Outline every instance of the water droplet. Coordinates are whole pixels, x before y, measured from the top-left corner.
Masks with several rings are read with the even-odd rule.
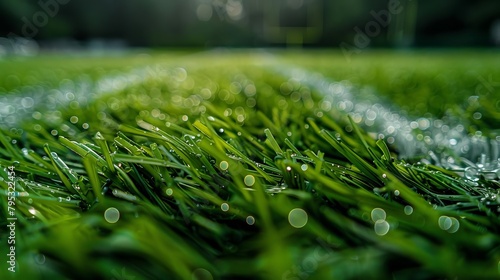
[[[387,176],[384,172],[384,174],[382,174],[382,178],[385,178],[383,179],[387,178]]]
[[[449,230],[451,227],[453,223],[452,219],[450,217],[446,216],[440,216],[438,220],[438,224],[441,229],[444,230]]]
[[[374,225],[374,230],[377,235],[382,236],[387,234],[390,228],[390,226],[388,222],[380,219],[381,220],[377,220]]]
[[[105,210],[104,217],[107,222],[112,224],[117,222],[118,221],[120,217],[120,213],[118,209],[113,207],[111,207]]]
[[[212,275],[208,270],[201,268],[197,268],[197,269],[193,271],[191,279],[194,280],[213,280],[213,276]]]
[[[221,170],[226,171],[229,167],[229,163],[226,161],[221,161],[219,165],[219,166]]]
[[[395,190],[394,193],[395,196],[399,196],[400,195],[400,191],[399,190]]]
[[[447,230],[449,233],[453,233],[457,232],[460,226],[460,224],[458,220],[454,217],[450,217],[452,223],[451,227]]]
[[[166,191],[165,191],[168,196],[174,195],[173,194],[173,189],[171,188],[167,188]]]
[[[247,224],[250,225],[254,225],[255,221],[255,218],[252,216],[247,216],[246,221]]]
[[[295,208],[290,211],[288,216],[288,220],[291,226],[295,227],[296,228],[301,228],[305,226],[307,224],[308,218],[306,211],[300,208]]]
[[[255,179],[253,175],[246,175],[244,178],[244,182],[246,186],[253,186],[255,182]]]
[[[302,164],[301,167],[302,171],[306,171],[308,168],[307,164]]]
[[[37,212],[35,208],[31,207],[27,210],[33,215],[35,215]]]
[[[227,203],[222,203],[221,206],[221,210],[225,212],[229,210],[229,204]]]
[[[33,199],[31,198],[29,198],[28,201],[29,204],[32,204],[33,203]]]
[[[286,169],[286,171],[290,172],[292,170],[291,166],[287,166]]]
[[[34,257],[35,262],[40,265],[44,264],[46,260],[46,257],[42,254],[36,254]]]
[[[380,208],[374,208],[371,212],[371,217],[372,221],[376,222],[380,220],[385,220],[386,218],[386,213],[384,209]]]
[[[219,131],[219,133],[224,133],[224,129],[222,128],[220,128]]]
[[[471,167],[466,167],[464,171],[465,177],[469,180],[474,181],[478,181],[479,179],[479,172],[477,168]]]
[[[406,205],[404,208],[404,213],[407,215],[411,215],[413,212],[413,207],[409,205]]]

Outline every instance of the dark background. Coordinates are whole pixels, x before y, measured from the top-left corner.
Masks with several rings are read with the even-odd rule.
[[[379,28],[372,26],[370,40],[357,45],[356,28],[363,31],[375,19],[372,14],[388,9],[389,0],[85,0],[2,0],[0,4],[0,37],[9,38],[20,37],[36,40],[42,47],[81,46],[108,46],[115,47],[134,46],[157,47],[258,47],[281,46],[338,47],[343,43],[353,47],[393,47],[397,48],[420,47],[491,47],[500,45],[500,0],[469,1],[463,0],[392,0],[400,4],[402,12],[392,15],[386,26],[378,24]]]

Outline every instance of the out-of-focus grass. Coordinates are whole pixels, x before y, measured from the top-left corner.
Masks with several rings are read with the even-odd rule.
[[[50,89],[59,87],[61,81],[65,79],[74,80],[84,76],[93,82],[105,75],[115,74],[116,75],[124,73],[138,67],[151,65],[158,61],[169,61],[195,52],[195,50],[189,51],[180,50],[164,52],[142,52],[138,50],[136,51],[126,51],[115,53],[109,52],[108,54],[96,53],[94,56],[87,53],[73,53],[69,52],[64,54],[46,53],[39,56],[29,57],[19,57],[15,56],[5,57],[0,60],[0,94],[15,93],[27,86],[43,86]]]
[[[482,178],[477,182],[466,180],[449,171],[435,166],[399,161],[383,142],[370,138],[346,117],[338,118],[339,113],[334,111],[317,114],[321,95],[303,84],[296,83],[292,94],[282,92],[281,85],[291,79],[275,71],[272,67],[296,65],[318,71],[333,79],[374,86],[380,93],[393,96],[396,104],[404,105],[392,84],[391,71],[378,64],[390,58],[395,69],[409,69],[407,62],[419,59],[397,55],[371,56],[348,65],[339,54],[290,54],[273,56],[258,54],[214,52],[175,59],[154,59],[148,78],[113,94],[99,97],[84,106],[60,109],[56,119],[41,118],[21,121],[18,127],[3,130],[0,136],[0,165],[5,168],[12,166],[15,172],[18,270],[15,274],[7,272],[6,262],[2,262],[1,273],[5,278],[160,279],[313,279],[494,278],[498,276],[499,247],[498,228],[498,181]],[[0,175],[2,217],[6,217],[8,173],[2,169]],[[422,63],[408,79],[418,79],[419,85],[427,83],[429,64]],[[94,65],[82,59],[74,73],[85,72]],[[111,62],[114,69],[128,69],[127,59]],[[457,56],[450,55],[442,64],[462,65]],[[457,71],[448,81],[463,84]],[[409,72],[394,70],[394,79]],[[438,108],[428,107],[431,114],[440,114]],[[8,253],[6,246],[1,246],[3,257]],[[355,128],[349,132],[344,130],[347,124]]]
[[[388,102],[397,106],[411,116],[416,117],[424,117],[431,116],[437,118],[442,118],[447,115],[458,118],[463,122],[471,123],[471,133],[480,130],[487,132],[492,129],[498,129],[497,122],[500,117],[500,69],[498,65],[500,61],[500,54],[493,50],[451,50],[421,50],[404,52],[378,51],[368,51],[357,54],[353,54],[347,58],[340,52],[329,52],[321,51],[301,53],[291,52],[285,55],[287,61],[321,73],[325,76],[339,81],[344,80],[368,90],[375,90],[376,94],[385,97]],[[481,118],[474,117],[474,113],[481,113]]]

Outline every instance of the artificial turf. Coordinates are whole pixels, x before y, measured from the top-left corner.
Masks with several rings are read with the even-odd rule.
[[[123,54],[115,57],[45,56],[28,59],[8,58],[0,68],[4,94],[0,140],[2,235],[2,279],[404,279],[498,278],[500,265],[498,156],[500,108],[498,54],[486,51],[393,53],[389,52],[367,52],[348,60],[339,53],[323,51],[301,52],[217,50],[203,53],[157,52],[150,54]],[[11,238],[15,240],[15,272],[9,271],[9,258]],[[459,140],[475,152],[457,150],[450,139]],[[388,125],[387,109],[397,121]],[[397,138],[407,128],[409,137]],[[15,222],[14,238],[8,226]],[[421,148],[406,153],[412,144]],[[483,162],[476,155],[484,153]]]

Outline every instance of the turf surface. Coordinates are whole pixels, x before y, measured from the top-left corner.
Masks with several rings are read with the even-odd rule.
[[[498,123],[500,111],[498,54],[485,52],[423,52],[413,53],[367,52],[347,61],[340,53],[324,52],[233,51],[217,50],[203,53],[160,52],[149,55],[128,54],[112,57],[61,56],[2,61],[2,130],[0,136],[2,204],[2,256],[2,279],[245,279],[367,279],[498,278],[500,257],[498,179]],[[9,271],[10,242],[15,238],[16,272]],[[14,238],[7,225],[15,222]]]

